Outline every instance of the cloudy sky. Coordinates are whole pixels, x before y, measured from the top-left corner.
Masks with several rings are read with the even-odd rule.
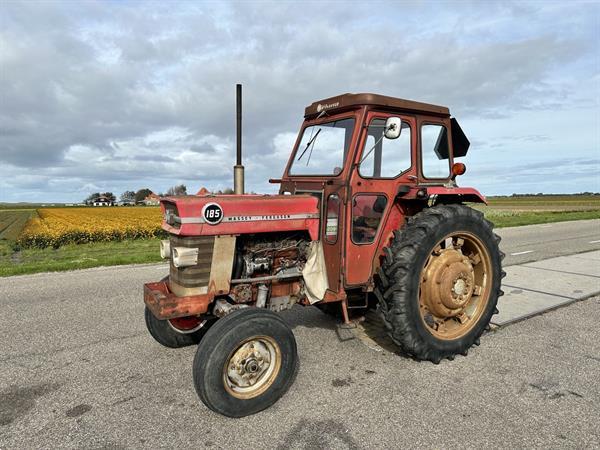
[[[235,144],[235,82],[244,84],[244,145],[248,191],[273,192],[266,179],[280,176],[306,107],[312,101],[346,92],[372,92],[450,106],[472,143],[462,184],[475,186],[488,195],[518,192],[561,192],[600,191],[600,4],[596,2],[559,1],[513,2],[261,2],[213,3],[191,2],[1,2],[0,6],[0,201],[80,201],[93,191],[120,192],[148,187],[158,193],[179,182],[195,192],[201,185],[213,189],[230,187]]]

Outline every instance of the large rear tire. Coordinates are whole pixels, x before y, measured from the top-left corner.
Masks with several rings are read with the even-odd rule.
[[[203,403],[215,412],[231,417],[241,417],[256,413],[272,405],[289,389],[295,377],[297,365],[297,351],[294,335],[286,323],[275,313],[267,310],[254,308],[245,308],[229,314],[217,322],[207,333],[198,349],[193,362],[193,379],[196,390]]]
[[[403,352],[419,360],[428,360],[437,364],[444,358],[453,359],[456,354],[466,355],[473,344],[478,345],[480,337],[489,325],[492,315],[498,312],[496,308],[498,297],[502,295],[501,279],[505,274],[500,266],[504,254],[498,249],[500,238],[492,232],[493,224],[485,219],[482,213],[464,205],[440,205],[425,210],[410,218],[405,226],[396,232],[390,246],[385,249],[385,257],[379,270],[375,292],[379,301],[379,307],[390,336]]]

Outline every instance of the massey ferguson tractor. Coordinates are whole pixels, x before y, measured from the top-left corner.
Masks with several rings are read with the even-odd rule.
[[[186,195],[161,198],[162,227],[170,238],[161,242],[161,255],[170,261],[170,274],[162,280],[144,285],[145,321],[153,339],[170,348],[198,344],[193,364],[193,381],[199,397],[211,409],[226,416],[241,417],[261,411],[276,402],[292,384],[299,359],[293,333],[278,313],[298,305],[313,305],[338,316],[342,326],[351,326],[353,317],[374,308],[381,314],[389,335],[401,352],[415,359],[437,362],[467,353],[488,327],[496,308],[502,277],[500,240],[482,213],[465,205],[487,201],[476,189],[457,186],[456,178],[466,171],[465,165],[455,160],[466,155],[470,142],[446,107],[372,94],[346,94],[315,102],[306,108],[299,134],[281,178],[269,181],[279,185],[279,195],[244,195],[243,168],[241,158],[241,85],[237,89],[237,164],[234,168],[235,195]]]

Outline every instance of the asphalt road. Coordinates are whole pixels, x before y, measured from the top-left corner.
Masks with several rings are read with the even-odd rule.
[[[506,254],[504,265],[520,264],[555,257],[600,249],[600,219],[588,220],[564,222],[497,229],[496,233],[502,237],[501,248]]]
[[[147,333],[143,320],[142,283],[164,276],[165,267],[153,265],[104,268],[53,274],[0,278],[0,448],[188,448],[195,447],[232,448],[368,448],[595,447],[600,446],[597,418],[600,414],[600,327],[596,326],[600,311],[599,296],[487,334],[468,356],[436,365],[416,362],[389,351],[374,350],[359,339],[339,340],[333,321],[315,308],[297,308],[284,314],[297,339],[301,364],[298,376],[290,391],[270,409],[250,417],[234,420],[212,413],[196,398],[191,379],[191,362],[196,348],[167,349],[157,345]]]

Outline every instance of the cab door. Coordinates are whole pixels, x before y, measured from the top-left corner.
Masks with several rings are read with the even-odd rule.
[[[367,114],[367,125],[361,134],[353,172],[350,179],[346,213],[345,274],[345,287],[361,286],[370,283],[375,260],[382,236],[382,232],[393,208],[398,208],[394,203],[399,184],[409,184],[417,172],[414,166],[416,142],[416,121],[414,117],[373,111]],[[387,117],[400,117],[402,121],[402,129],[399,138],[391,140],[383,137]]]

